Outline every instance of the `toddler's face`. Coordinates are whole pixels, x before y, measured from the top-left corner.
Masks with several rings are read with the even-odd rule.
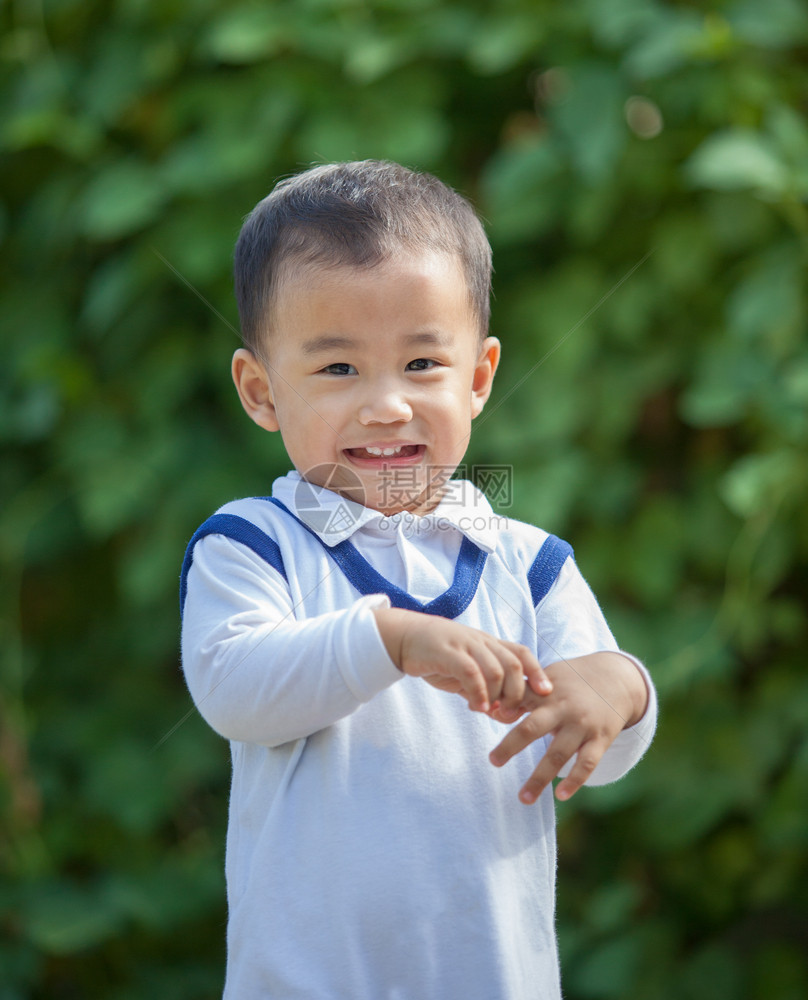
[[[453,257],[437,254],[402,256],[371,269],[301,268],[284,280],[275,304],[273,330],[267,350],[268,368],[261,367],[243,350],[234,357],[234,377],[246,410],[257,423],[269,430],[279,430],[294,467],[307,479],[343,493],[388,515],[405,509],[423,514],[438,503],[436,492],[461,461],[469,440],[471,421],[484,407],[499,357],[499,342],[489,337],[481,346],[460,263]]]

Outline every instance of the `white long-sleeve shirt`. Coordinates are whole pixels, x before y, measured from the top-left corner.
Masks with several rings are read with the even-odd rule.
[[[228,503],[194,535],[183,570],[183,666],[193,700],[212,727],[231,741],[233,771],[226,862],[229,907],[226,1000],[345,998],[352,1000],[523,1000],[561,996],[554,926],[555,840],[553,799],[549,789],[529,808],[516,797],[549,742],[540,739],[499,770],[487,758],[506,728],[468,709],[462,699],[401,674],[386,653],[371,609],[390,604],[445,616],[532,648],[543,665],[617,646],[567,547],[538,528],[496,517],[484,497],[468,483],[458,483],[431,515],[388,517],[306,484],[295,472],[275,482],[272,496]],[[642,720],[617,736],[588,783],[615,781],[637,762],[652,738],[657,713],[653,685],[640,664],[650,694]]]

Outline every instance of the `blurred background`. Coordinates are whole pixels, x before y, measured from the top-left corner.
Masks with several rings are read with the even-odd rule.
[[[585,792],[560,809],[559,929],[567,1000],[801,1000],[808,995],[808,673],[805,668],[808,555],[808,349],[805,278],[808,235],[808,8],[797,0],[682,2],[647,0],[273,0],[266,2],[211,0],[10,0],[0,11],[0,257],[2,261],[0,427],[3,446],[0,521],[0,999],[200,1000],[220,995],[224,956],[223,841],[229,777],[228,748],[194,714],[179,670],[177,580],[185,544],[202,519],[233,497],[265,493],[288,466],[279,440],[248,422],[229,383],[229,356],[238,344],[230,256],[243,217],[280,176],[330,159],[389,158],[436,173],[474,201],[490,233],[496,266],[493,329],[505,350],[492,401],[475,428],[468,462],[514,464],[514,515],[569,538],[622,644],[648,662],[662,697],[660,733],[641,767],[615,786]]]

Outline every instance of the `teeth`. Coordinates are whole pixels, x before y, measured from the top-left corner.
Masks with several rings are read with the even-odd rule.
[[[383,448],[377,447],[367,447],[365,450],[370,454],[377,456],[391,456],[400,453],[401,449],[401,445],[396,447]]]

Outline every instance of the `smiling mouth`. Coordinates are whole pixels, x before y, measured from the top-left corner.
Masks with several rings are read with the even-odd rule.
[[[373,446],[367,447],[346,449],[346,453],[352,458],[361,460],[396,459],[411,458],[420,455],[423,445],[409,444],[405,445],[386,447],[377,447]]]

